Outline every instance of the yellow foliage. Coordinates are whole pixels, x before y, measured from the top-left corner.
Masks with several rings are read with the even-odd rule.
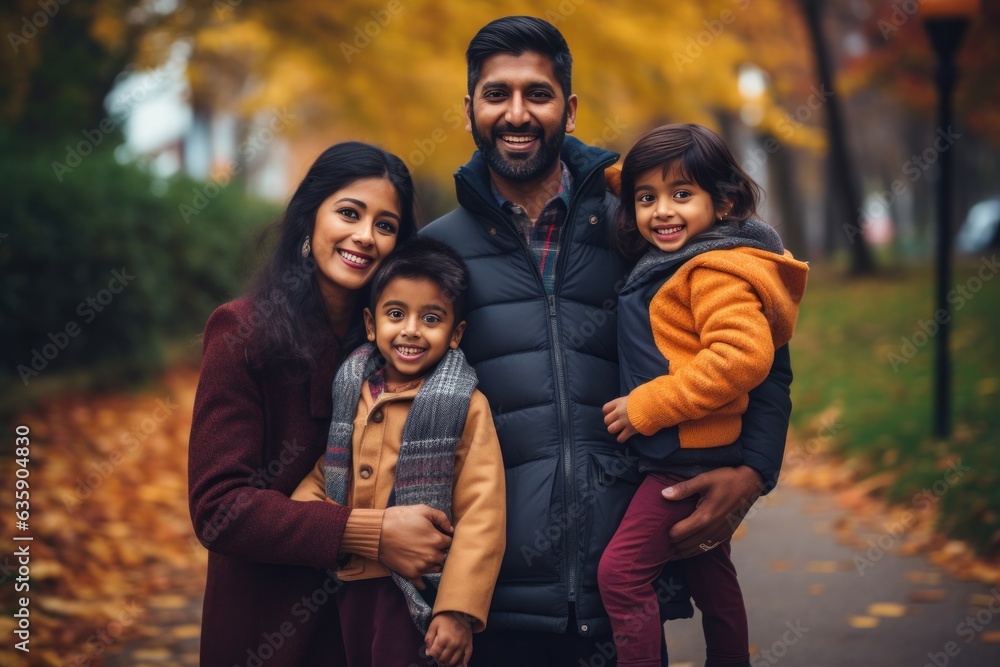
[[[281,106],[295,109],[297,131],[335,139],[354,138],[378,143],[397,153],[425,177],[443,180],[468,158],[474,147],[465,129],[462,101],[466,92],[465,49],[477,30],[495,17],[520,14],[538,16],[551,22],[565,35],[574,57],[574,92],[581,98],[576,137],[623,152],[643,132],[664,122],[699,122],[719,129],[720,113],[736,115],[744,102],[736,87],[738,67],[750,62],[771,73],[772,87],[759,102],[764,105],[761,129],[792,145],[821,148],[820,134],[805,124],[787,132],[789,111],[802,103],[812,77],[807,40],[787,0],[688,0],[663,3],[599,0],[563,0],[545,7],[526,0],[503,0],[496,2],[441,3],[430,0],[359,0],[348,3],[244,3],[214,17],[195,32],[190,74],[195,101],[203,107],[236,110],[246,118]]]

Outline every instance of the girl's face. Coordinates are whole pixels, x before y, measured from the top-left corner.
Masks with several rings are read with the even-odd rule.
[[[636,222],[639,233],[650,244],[664,251],[672,252],[680,249],[694,237],[709,229],[723,213],[717,210],[710,194],[683,176],[675,163],[667,169],[665,176],[661,167],[655,167],[639,175],[636,180],[634,200]]]
[[[312,255],[317,265],[317,277],[321,291],[328,300],[335,300],[346,292],[356,291],[366,284],[380,264],[395,248],[401,223],[401,210],[396,190],[389,180],[375,176],[357,180],[330,195],[318,208],[311,237]]]

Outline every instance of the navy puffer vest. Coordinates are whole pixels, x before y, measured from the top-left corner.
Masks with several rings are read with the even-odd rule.
[[[582,635],[611,634],[597,587],[597,565],[639,482],[636,457],[617,445],[603,423],[602,405],[618,395],[617,292],[623,286],[630,267],[612,249],[612,227],[617,199],[605,189],[604,171],[619,156],[568,137],[561,156],[573,175],[573,195],[559,247],[554,295],[546,296],[537,267],[521,235],[498,205],[491,191],[487,166],[478,152],[456,175],[459,208],[427,226],[421,233],[454,246],[467,262],[471,275],[466,333],[461,346],[480,379],[479,387],[490,401],[504,457],[508,503],[507,547],[489,618],[492,628],[566,632],[571,602],[575,605],[576,631]]]

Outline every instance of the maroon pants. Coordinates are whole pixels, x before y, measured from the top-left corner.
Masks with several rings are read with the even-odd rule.
[[[336,599],[340,617],[348,667],[422,667],[435,664],[434,660],[427,657],[424,646],[424,637],[418,630],[408,611],[405,596],[390,576],[370,579],[344,582],[338,591]]]
[[[660,667],[662,627],[653,582],[659,575],[673,548],[668,533],[670,528],[693,512],[698,498],[690,498],[680,501],[668,501],[661,496],[661,489],[680,480],[674,476],[652,473],[645,478],[634,497],[618,529],[604,553],[599,566],[598,580],[603,602],[611,621],[620,667]],[[729,540],[700,555],[675,562],[702,613],[709,667],[750,664],[747,618],[742,595],[730,556]]]

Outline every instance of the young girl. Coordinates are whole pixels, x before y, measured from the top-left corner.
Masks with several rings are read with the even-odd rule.
[[[619,297],[619,348],[622,396],[603,406],[608,430],[640,453],[640,469],[647,474],[599,565],[599,581],[602,598],[612,623],[620,667],[659,667],[662,625],[652,584],[673,552],[668,529],[692,513],[697,500],[665,501],[661,489],[714,467],[742,465],[739,437],[749,391],[766,379],[776,349],[790,341],[806,281],[808,266],[791,258],[774,229],[754,218],[760,189],[739,166],[723,141],[713,131],[698,125],[670,125],[654,129],[639,140],[623,161],[617,243],[623,253],[638,261]],[[727,541],[701,544],[704,554],[677,562],[703,616],[708,667],[750,664],[746,612]]]

